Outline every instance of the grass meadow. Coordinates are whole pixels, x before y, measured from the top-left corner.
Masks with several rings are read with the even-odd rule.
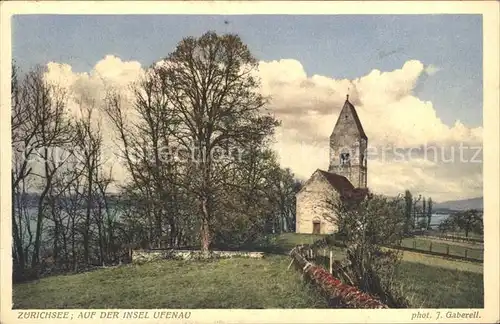
[[[250,309],[273,308],[327,308],[326,301],[316,289],[303,281],[299,272],[292,267],[288,269],[291,260],[284,252],[301,243],[310,243],[321,236],[289,234],[276,236],[272,241],[271,250],[276,252],[267,255],[262,259],[237,258],[214,261],[180,261],[168,260],[136,265],[128,265],[78,274],[49,277],[32,282],[13,285],[13,296],[14,308],[31,308],[35,309],[48,308],[142,308],[146,309],[163,308],[239,308]],[[445,259],[439,257],[410,252],[404,252],[402,263],[397,274],[397,281],[412,303],[412,308],[483,308],[483,264]],[[339,248],[334,248],[334,258],[342,258],[344,252]]]
[[[38,283],[27,283],[14,286],[14,308],[132,308],[150,309],[159,308],[248,308],[252,309],[267,308],[327,308],[326,300],[316,291],[302,282],[299,273],[293,267],[287,270],[290,258],[283,255],[274,255],[261,259],[234,258],[215,261],[164,261],[147,263],[142,265],[129,265],[117,268],[99,270],[81,274],[44,278]]]
[[[402,246],[410,248],[416,248],[425,251],[429,251],[446,254],[447,253],[452,256],[468,257],[479,260],[483,260],[483,250],[482,245],[456,242],[443,241],[425,238],[420,238],[407,238],[402,241]]]

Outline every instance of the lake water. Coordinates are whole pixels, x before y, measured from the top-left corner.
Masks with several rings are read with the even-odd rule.
[[[431,219],[431,228],[435,229],[436,228],[440,225],[439,224],[449,217],[449,214],[432,214]]]
[[[442,221],[449,217],[449,214],[432,214],[431,221],[431,228],[433,229],[437,229],[437,228]],[[33,234],[35,233],[36,227],[36,221],[31,221],[30,223]],[[52,223],[50,220],[44,219],[43,223],[43,227],[45,228]],[[35,217],[36,213],[36,209],[32,208],[31,210],[30,208],[30,213]]]

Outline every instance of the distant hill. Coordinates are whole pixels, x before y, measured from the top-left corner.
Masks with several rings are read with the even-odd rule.
[[[439,203],[434,203],[433,208],[434,210],[441,209],[455,210],[460,211],[458,210],[476,209],[483,210],[483,197],[476,197],[478,198],[474,198],[462,200],[457,200],[447,201]]]

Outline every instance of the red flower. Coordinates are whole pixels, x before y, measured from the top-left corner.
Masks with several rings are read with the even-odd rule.
[[[344,305],[359,308],[387,308],[387,306],[368,294],[361,292],[355,287],[344,284],[338,279],[334,277],[324,269],[315,265],[311,265],[305,272],[332,298],[339,298]]]

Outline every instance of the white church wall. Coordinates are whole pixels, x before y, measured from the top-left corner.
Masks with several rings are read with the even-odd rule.
[[[296,233],[313,233],[313,219],[320,219],[320,234],[326,234],[333,233],[337,229],[335,224],[325,218],[325,215],[334,216],[332,208],[328,203],[328,200],[337,199],[339,195],[317,171],[306,184],[302,191],[297,194]]]

